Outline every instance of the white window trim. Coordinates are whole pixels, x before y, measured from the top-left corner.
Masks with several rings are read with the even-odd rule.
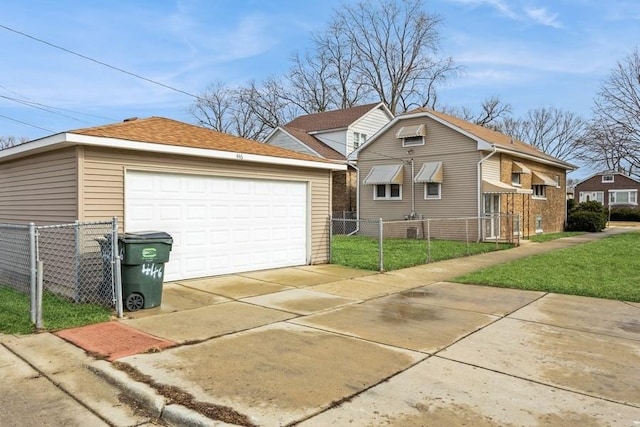
[[[402,146],[405,147],[410,147],[421,146],[425,145],[425,140],[424,136],[414,136],[414,137],[402,138]],[[422,141],[419,143],[406,144],[406,140],[409,139],[414,139],[415,137],[416,141],[418,137]]]
[[[534,191],[532,195],[532,199],[541,200],[545,200],[547,199],[546,192],[546,187],[545,185],[541,185],[535,184],[533,185],[532,186],[532,190]],[[539,187],[543,189],[543,191],[544,195],[536,195],[535,192],[535,188],[538,187]]]
[[[376,200],[402,200],[402,185],[400,184],[375,184],[377,185],[373,185],[373,199]],[[391,197],[391,185],[398,185],[399,187],[399,197]],[[379,185],[384,185],[385,187],[385,197],[379,197],[377,194],[377,189]]]
[[[358,148],[363,145],[366,141],[367,137],[367,135],[361,132],[355,131],[353,132],[353,136],[352,145],[354,150]]]
[[[615,181],[615,176],[612,174],[603,174],[601,180],[602,183],[614,183]],[[609,180],[608,178],[607,180],[604,178],[608,177],[612,178]]]
[[[442,197],[442,185],[441,183],[426,183],[425,181],[424,186],[424,199],[427,200],[440,200]],[[434,184],[438,186],[438,194],[436,195],[428,195],[427,191],[428,187],[429,184]]]
[[[629,205],[638,206],[638,191],[634,189],[618,189],[614,190],[608,190],[609,196],[609,206],[622,205]],[[615,195],[618,193],[628,193],[628,200],[631,200],[631,194],[635,194],[635,202],[618,202],[616,201],[612,202],[612,194],[616,199]]]
[[[542,215],[536,215],[535,218],[535,228],[536,228],[535,232],[538,234],[543,233],[543,219]],[[538,219],[540,223],[540,228],[538,228]]]
[[[521,174],[519,173],[512,173],[511,180],[511,185],[515,187],[520,187],[522,186],[521,181]],[[516,183],[514,180],[514,177],[516,177],[517,175],[518,179]]]

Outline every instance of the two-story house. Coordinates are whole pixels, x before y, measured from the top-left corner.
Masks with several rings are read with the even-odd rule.
[[[566,203],[565,184],[567,171],[576,169],[573,165],[548,155],[532,146],[503,134],[430,109],[421,108],[396,117],[350,156],[357,159],[360,171],[359,190],[359,218],[381,218],[387,220],[422,218],[452,218],[471,217],[496,218],[478,229],[479,239],[499,239],[507,233],[507,224],[500,222],[500,215],[508,213],[513,220],[508,226],[515,232],[525,237],[532,234],[563,231],[566,220]]]
[[[265,139],[264,143],[331,160],[346,162],[347,156],[360,146],[370,137],[392,120],[393,116],[387,107],[382,103],[374,103],[353,107],[300,116],[288,123],[273,130]],[[336,171],[332,178],[332,211],[352,211],[356,209],[356,175],[354,167],[350,167],[345,171]]]
[[[640,181],[630,177],[622,173],[613,171],[606,171],[597,173],[577,183],[574,189],[574,197],[578,202],[597,201],[604,205],[606,208],[619,207],[638,207],[638,192],[640,189]]]

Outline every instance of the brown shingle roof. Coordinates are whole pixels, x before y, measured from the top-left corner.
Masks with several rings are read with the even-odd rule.
[[[568,163],[547,154],[529,144],[511,137],[507,135],[482,126],[471,123],[453,116],[426,108],[419,108],[406,113],[411,114],[421,112],[427,112],[489,143],[505,149],[533,156],[543,159],[563,164],[570,168],[574,168],[574,166]]]
[[[285,125],[285,126],[295,128],[307,132],[344,128],[350,125],[365,114],[381,103],[373,103],[354,107],[300,116]]]
[[[346,157],[318,139],[302,130],[287,126],[282,126],[282,129],[304,144],[324,158],[335,160],[345,160]]]
[[[67,133],[159,144],[233,152],[319,162],[329,162],[318,157],[295,152],[271,145],[238,137],[174,120],[160,117],[151,117],[140,119],[130,120],[113,124],[74,130]]]

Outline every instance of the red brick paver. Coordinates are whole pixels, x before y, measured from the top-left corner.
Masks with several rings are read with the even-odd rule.
[[[87,351],[100,355],[111,361],[128,356],[158,350],[176,345],[174,342],[158,338],[122,324],[116,321],[63,330],[54,334],[70,342]]]

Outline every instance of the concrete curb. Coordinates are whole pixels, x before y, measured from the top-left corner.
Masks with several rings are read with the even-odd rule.
[[[161,418],[165,407],[165,399],[159,395],[148,385],[134,381],[125,373],[113,367],[109,362],[103,360],[99,360],[88,365],[89,369],[104,379],[124,392],[128,396],[145,407],[153,417]]]

